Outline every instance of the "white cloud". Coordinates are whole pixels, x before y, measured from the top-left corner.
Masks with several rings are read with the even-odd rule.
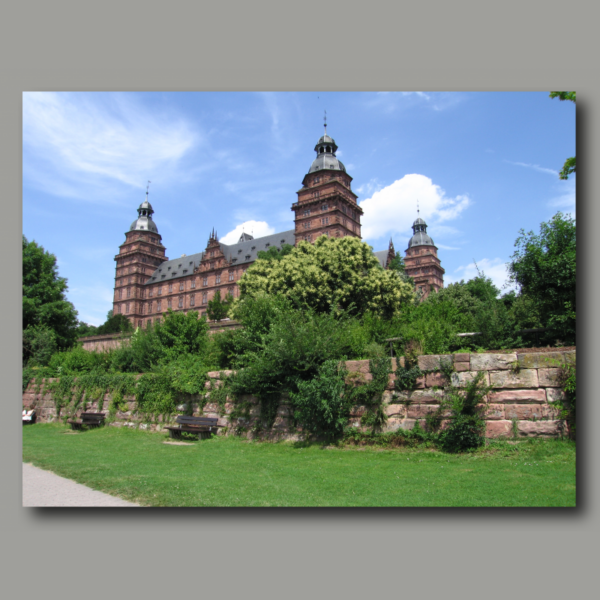
[[[420,210],[420,215],[429,225],[455,219],[470,205],[471,201],[466,195],[459,195],[454,198],[446,197],[444,190],[434,184],[430,178],[419,174],[410,174],[373,193],[371,197],[359,203],[364,212],[362,233],[364,238],[376,239],[381,237],[397,233],[403,235],[409,230],[417,215],[417,200]]]
[[[198,136],[185,121],[178,117],[150,112],[124,95],[114,94],[58,93],[52,92],[23,93],[23,148],[64,179],[78,181],[105,179],[143,189],[147,180],[159,172],[162,182],[173,175],[178,163],[198,142]],[[27,173],[33,177],[36,169],[30,167]]]
[[[467,265],[461,266],[454,270],[454,274],[445,273],[444,280],[445,285],[458,282],[461,280],[467,281],[478,276],[478,270],[493,281],[494,284],[503,294],[515,287],[508,285],[508,275],[506,261],[499,258],[491,259],[483,258]]]
[[[243,232],[250,234],[255,238],[258,238],[276,233],[274,227],[269,226],[267,222],[263,221],[248,220],[237,226],[231,231],[219,239],[219,241],[227,245],[229,245],[237,243]]]

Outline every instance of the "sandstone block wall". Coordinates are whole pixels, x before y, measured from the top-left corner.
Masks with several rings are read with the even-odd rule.
[[[446,375],[438,369],[443,365],[452,365],[451,381],[454,386],[462,386],[480,371],[485,372],[485,381],[494,388],[487,397],[485,416],[487,422],[486,433],[488,437],[511,437],[516,434],[521,437],[554,437],[567,434],[566,424],[558,418],[557,410],[551,403],[564,397],[557,380],[558,368],[561,364],[575,363],[576,351],[537,354],[466,354],[423,356],[418,358],[419,367],[425,372],[412,391],[396,391],[395,386],[395,373],[399,364],[404,367],[404,359],[392,359],[392,370],[383,399],[388,420],[384,431],[413,428],[416,423],[437,410],[443,397],[443,386],[448,383]],[[223,428],[220,434],[242,434],[250,437],[258,435],[270,439],[300,439],[301,431],[292,429],[291,411],[287,398],[283,394],[273,426],[267,431],[260,430],[260,403],[254,396],[243,396],[234,403],[229,398],[221,405],[210,400],[211,390],[220,387],[231,371],[210,372],[206,396],[195,396],[179,406],[178,411],[218,418]],[[59,419],[52,396],[45,391],[46,381],[38,388],[32,382],[23,395],[23,408],[36,408],[38,423]],[[169,423],[159,419],[157,423],[146,423],[135,411],[135,397],[125,397],[127,411],[116,413],[111,425],[160,430]],[[368,360],[345,362],[352,380],[368,382],[371,378]],[[360,419],[368,407],[355,405],[351,412],[350,425],[361,428]],[[111,397],[107,393],[102,400],[102,407],[97,401],[87,405],[86,410],[107,412]]]

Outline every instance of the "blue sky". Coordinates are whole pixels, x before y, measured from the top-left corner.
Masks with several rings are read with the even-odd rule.
[[[446,272],[445,284],[476,276],[475,262],[501,288],[506,280],[505,265],[513,252],[519,229],[535,230],[558,211],[575,213],[575,175],[562,182],[557,175],[567,157],[575,155],[575,104],[549,99],[548,92],[220,92],[69,92],[32,92],[23,94],[23,234],[57,256],[60,275],[68,279],[68,297],[78,310],[80,321],[101,325],[112,306],[116,254],[144,196],[148,179],[154,218],[170,258],[203,250],[213,226],[224,243],[236,241],[242,228],[258,236],[294,228],[291,206],[315,155],[313,148],[323,131],[323,111],[327,109],[328,131],[339,147],[338,158],[344,162],[363,210],[363,239],[377,250],[386,249],[391,236],[397,251],[405,251],[417,213],[417,200]]]

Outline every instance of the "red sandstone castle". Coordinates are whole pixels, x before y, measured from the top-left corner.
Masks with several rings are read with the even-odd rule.
[[[228,245],[221,243],[213,229],[204,251],[170,260],[165,255],[166,249],[152,217],[154,211],[147,198],[138,208],[138,218],[133,222],[116,257],[116,274],[113,313],[126,315],[134,326],[141,327],[160,320],[162,313],[168,309],[185,311],[196,310],[205,315],[208,302],[218,289],[223,299],[228,293],[235,297],[239,294],[237,282],[256,259],[259,251],[288,244],[294,245],[303,240],[311,242],[321,235],[336,237],[351,236],[361,238],[361,216],[363,212],[351,187],[352,178],[347,174],[344,164],[336,158],[337,144],[326,132],[319,140],[314,149],[317,155],[302,182],[302,188],[297,192],[298,200],[290,207],[294,214],[294,229],[255,239],[244,232],[236,244]],[[416,287],[426,297],[430,291],[442,289],[444,271],[437,256],[437,249],[426,231],[426,223],[419,217],[412,226],[414,234],[409,242],[405,255],[406,273],[414,279]],[[385,269],[396,255],[391,240],[388,249],[374,253]]]

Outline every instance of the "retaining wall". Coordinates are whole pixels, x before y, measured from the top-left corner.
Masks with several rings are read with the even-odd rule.
[[[395,391],[397,360],[392,358],[392,370],[383,399],[388,420],[383,430],[411,429],[415,424],[438,409],[447,378],[439,368],[441,363],[449,363],[453,365],[452,385],[461,386],[482,370],[485,374],[485,382],[493,388],[488,395],[485,415],[487,437],[513,437],[515,426],[518,437],[554,437],[567,434],[565,421],[558,419],[557,410],[551,403],[564,397],[558,381],[559,366],[576,362],[576,351],[539,353],[426,355],[418,357],[418,366],[425,372],[412,391]],[[242,434],[251,437],[258,435],[270,439],[300,439],[301,431],[291,429],[290,406],[283,395],[271,430],[257,432],[257,426],[260,422],[260,404],[254,396],[243,396],[234,403],[227,399],[223,406],[210,401],[210,389],[221,386],[221,380],[232,372],[209,372],[210,381],[206,383],[207,395],[191,397],[191,407],[184,403],[177,408],[182,412],[190,409],[193,414],[219,418],[218,424],[228,429],[219,430],[221,434]],[[59,418],[51,395],[45,391],[46,383],[52,380],[46,380],[38,387],[32,382],[23,395],[23,408],[36,408],[38,422],[50,422]],[[153,430],[160,430],[171,422],[146,423],[135,412],[135,398],[126,396],[128,411],[116,413],[112,426],[138,427]],[[350,376],[355,381],[369,381],[372,377],[369,371],[369,360],[345,362]],[[361,428],[360,419],[368,407],[353,406],[350,425]],[[100,407],[97,401],[87,405],[86,410],[107,412],[111,397],[106,394]],[[399,358],[400,365],[404,367],[404,358]]]

